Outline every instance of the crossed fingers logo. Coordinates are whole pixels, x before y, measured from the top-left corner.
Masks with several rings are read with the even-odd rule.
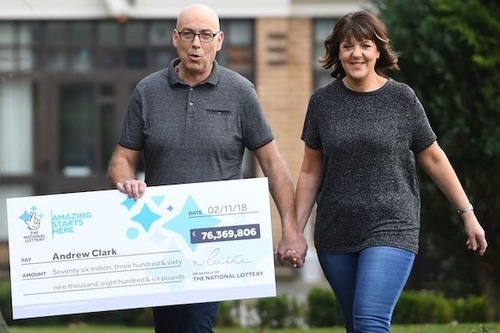
[[[27,225],[27,227],[30,231],[34,231],[40,228],[40,220],[37,216],[37,213],[33,211],[31,213],[30,211],[30,215],[29,219],[25,219],[24,221]]]

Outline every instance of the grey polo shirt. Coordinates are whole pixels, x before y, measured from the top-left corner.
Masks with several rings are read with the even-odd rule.
[[[205,82],[192,87],[182,82],[174,70],[180,60],[174,59],[169,66],[144,78],[136,87],[131,97],[125,118],[119,144],[127,148],[142,151],[144,155],[146,173],[145,180],[148,185],[162,185],[243,178],[242,171],[242,160],[245,146],[252,151],[274,140],[273,134],[265,118],[253,84],[242,76],[214,62],[212,73]]]

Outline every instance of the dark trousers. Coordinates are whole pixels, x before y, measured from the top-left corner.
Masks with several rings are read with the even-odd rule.
[[[211,302],[207,303],[187,304],[158,307],[153,307],[153,315],[154,319],[155,333],[212,333],[219,307],[219,302]]]

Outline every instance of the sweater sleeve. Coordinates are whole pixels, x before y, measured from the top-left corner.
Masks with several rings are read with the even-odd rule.
[[[411,136],[410,149],[415,153],[419,153],[427,148],[435,141],[437,137],[431,126],[422,104],[416,95],[412,90],[413,105],[410,111],[411,119],[410,123],[411,129]]]
[[[304,122],[303,127],[301,138],[308,147],[314,149],[322,149],[322,143],[317,122],[317,113],[319,112],[317,104],[318,98],[318,92],[316,91],[311,97],[309,101],[307,110]]]

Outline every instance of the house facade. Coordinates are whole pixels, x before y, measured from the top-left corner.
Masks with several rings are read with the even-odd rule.
[[[145,76],[166,66],[175,55],[171,35],[178,12],[192,1],[146,0],[3,0],[0,15],[0,241],[4,246],[0,253],[1,263],[6,262],[7,227],[6,199],[13,197],[109,189],[106,173],[108,161],[118,138],[129,96],[137,82]],[[254,82],[282,153],[288,164],[295,183],[299,171],[303,150],[300,136],[308,99],[314,88],[332,80],[327,72],[321,69],[317,60],[323,53],[323,41],[330,32],[337,18],[349,12],[369,7],[366,0],[241,0],[237,1],[205,0],[219,15],[225,36],[224,45],[217,58],[219,63],[235,70]],[[262,175],[250,154],[246,160],[246,174],[250,177]],[[276,243],[280,235],[280,223],[276,208],[272,206],[273,227]]]

